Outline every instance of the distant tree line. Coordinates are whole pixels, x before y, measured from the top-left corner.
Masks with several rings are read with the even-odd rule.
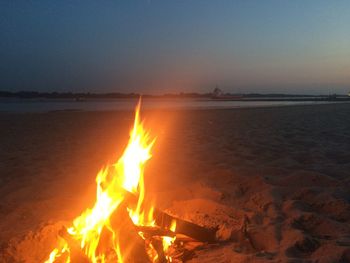
[[[340,97],[336,95],[308,95],[292,94],[270,93],[266,94],[254,93],[243,94],[235,93],[222,93],[218,94],[217,88],[213,90],[215,91],[208,93],[182,92],[178,93],[168,93],[161,95],[155,95],[135,93],[121,93],[117,92],[109,93],[101,93],[79,92],[48,92],[26,91],[18,91],[14,92],[10,91],[0,91],[0,98],[9,98],[32,99],[38,98],[47,99],[73,99],[77,100],[92,99],[112,99],[133,98],[137,98],[141,96],[141,94],[143,98],[196,98],[200,99],[223,98],[228,98],[236,96],[242,99],[248,100],[253,99],[274,99],[293,98],[297,99],[302,97],[306,98],[309,97],[323,99],[334,99]]]
[[[66,92],[47,92],[25,91],[11,92],[9,91],[0,91],[0,97],[15,98],[24,98],[28,99],[35,98],[60,99],[58,98],[64,99],[68,99],[91,98],[135,98],[139,97],[139,94],[133,93],[126,94],[120,93],[92,93],[88,92],[86,93],[78,92],[80,93]]]
[[[137,98],[141,96],[147,98],[209,98],[211,95],[211,93],[206,93],[202,94],[198,93],[169,93],[161,95],[156,95],[133,93],[103,93],[77,92],[79,93],[73,92],[47,92],[25,91],[12,92],[10,91],[0,91],[0,97],[7,98],[19,98],[30,99],[34,98],[57,99],[94,99],[105,98],[103,99],[110,98],[112,99],[117,98]]]

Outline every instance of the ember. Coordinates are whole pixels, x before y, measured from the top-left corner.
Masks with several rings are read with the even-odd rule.
[[[145,202],[144,170],[145,164],[152,156],[151,151],[155,141],[144,129],[140,117],[140,101],[136,107],[134,124],[130,134],[129,142],[122,156],[117,162],[102,169],[96,177],[97,191],[95,206],[87,209],[75,219],[69,228],[60,230],[57,247],[53,249],[46,262],[75,262],[79,261],[104,262],[125,262],[129,261],[136,262],[172,262],[175,258],[179,257],[179,253],[184,256],[183,250],[174,248],[179,246],[185,240],[211,241],[215,240],[215,229],[207,229],[173,217],[157,209],[151,204]],[[182,242],[176,242],[178,238]]]

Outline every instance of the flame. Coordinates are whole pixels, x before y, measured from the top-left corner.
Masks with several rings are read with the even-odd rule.
[[[45,261],[45,263],[49,263],[54,262],[63,255],[66,254],[69,256],[62,262],[69,263],[71,262],[70,257],[70,251],[67,243],[64,239],[60,238],[58,239],[59,243],[58,248],[56,248],[50,253],[49,258],[49,259]]]
[[[130,137],[126,148],[123,154],[117,162],[100,170],[96,178],[97,189],[96,196],[96,201],[94,205],[91,209],[87,209],[73,221],[72,226],[66,229],[71,238],[79,243],[80,247],[83,252],[91,262],[106,262],[107,258],[106,251],[98,249],[101,237],[101,234],[104,229],[110,232],[112,243],[112,247],[115,252],[118,262],[123,262],[123,255],[125,252],[120,250],[118,234],[111,225],[110,217],[127,197],[127,193],[137,196],[137,203],[136,207],[128,207],[127,210],[134,225],[143,226],[155,226],[155,221],[153,217],[154,206],[144,204],[145,191],[144,180],[144,168],[147,161],[152,157],[151,152],[155,139],[151,139],[148,133],[143,129],[143,124],[140,120],[140,100],[135,108],[135,118],[133,127],[130,132]],[[62,238],[60,238],[58,246],[52,251],[48,260],[44,263],[52,263],[59,259],[65,258],[66,263],[71,263],[71,255],[69,242]],[[164,250],[166,252],[174,239],[170,237],[162,237]],[[168,230],[175,231],[176,225],[174,221]],[[142,232],[139,236],[143,237]],[[166,258],[171,261],[169,257]]]
[[[168,255],[169,253],[169,249],[170,247],[174,242],[176,238],[177,237],[172,237],[164,236],[162,241],[163,245],[163,248],[165,252],[166,258],[168,261],[172,262],[172,258]],[[175,232],[176,228],[176,221],[174,220],[172,220],[171,225],[169,228],[170,231]]]

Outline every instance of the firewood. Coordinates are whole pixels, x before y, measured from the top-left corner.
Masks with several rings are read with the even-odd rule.
[[[58,235],[62,238],[68,243],[70,250],[71,263],[72,262],[87,263],[90,261],[89,260],[85,254],[83,252],[80,247],[80,245],[78,241],[72,238],[72,236],[68,233],[66,228],[64,226],[59,230]]]
[[[175,234],[183,234],[199,241],[212,243],[217,242],[216,236],[216,232],[219,228],[208,228],[200,226],[191,222],[186,221],[175,217],[168,214],[156,208],[154,211],[153,216],[155,219],[157,225],[163,229],[169,229],[169,228],[174,220],[176,223],[176,227]],[[137,203],[137,196],[129,192],[126,192],[126,197],[124,201],[130,207],[134,207]]]
[[[154,217],[157,225],[163,228],[168,228],[174,220],[176,223],[176,227],[175,234],[182,234],[190,237],[198,241],[213,243],[217,241],[216,238],[216,234],[217,228],[208,228],[200,226],[191,222],[186,221],[172,216],[158,209],[154,209]]]
[[[110,219],[112,229],[114,230],[118,239],[118,244],[120,249],[123,253],[123,262],[131,262],[140,263],[151,262],[146,252],[144,240],[140,237],[136,228],[128,214],[125,204],[122,203],[112,215]]]
[[[151,262],[146,252],[144,241],[138,234],[138,232],[130,218],[125,206],[121,205],[113,214],[111,218],[111,227],[116,234],[118,245],[123,254],[123,262],[131,262],[140,263]],[[80,243],[70,235],[64,226],[59,232],[59,236],[65,240],[69,245],[71,253],[71,262],[77,262],[82,263],[89,262],[89,260],[80,247]],[[99,244],[97,248],[98,252],[105,252],[114,253],[114,252],[111,248],[117,246],[107,240],[111,240],[111,232],[105,228],[102,231]],[[118,258],[116,254],[114,255],[114,258]],[[107,256],[111,258],[111,255]]]
[[[142,232],[145,237],[146,238],[150,238],[154,236],[162,236],[175,237],[176,235],[175,233],[169,230],[163,229],[159,227],[155,227],[151,226],[152,227],[144,226],[135,226],[137,232]]]
[[[162,242],[162,240],[153,238],[151,239],[151,243],[154,248],[157,252],[158,255],[157,260],[158,263],[166,263],[167,261],[167,260],[164,253],[164,248]]]

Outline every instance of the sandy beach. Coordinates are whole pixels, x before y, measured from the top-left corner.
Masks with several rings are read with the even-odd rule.
[[[206,245],[196,250],[189,262],[350,262],[350,104],[321,105],[215,110],[180,110],[144,111],[145,125],[157,139],[152,158],[147,166],[145,177],[148,192],[159,208],[186,220],[208,227],[221,226],[222,238],[228,241],[212,245]],[[126,144],[133,119],[133,111],[96,112],[61,111],[45,113],[0,113],[0,197],[0,262],[43,262],[54,246],[58,228],[68,223],[94,202],[96,173],[105,165],[118,159]],[[244,245],[231,236],[234,230],[241,227],[244,219],[250,239],[249,245]]]

